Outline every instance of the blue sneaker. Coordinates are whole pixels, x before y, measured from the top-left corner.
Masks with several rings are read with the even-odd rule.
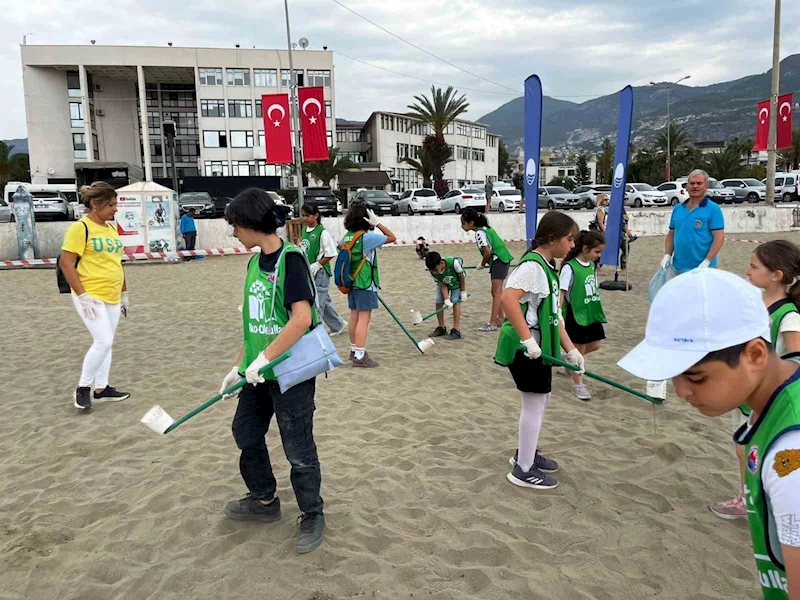
[[[559,471],[559,466],[557,462],[543,456],[537,448],[535,455],[534,467],[546,473],[553,473]],[[509,458],[509,462],[512,467],[515,467],[517,463],[518,451],[515,451],[514,458]]]
[[[547,490],[552,489],[558,486],[558,481],[555,477],[540,470],[533,466],[528,472],[524,472],[519,465],[515,465],[511,472],[506,475],[509,482],[519,487],[522,487]]]

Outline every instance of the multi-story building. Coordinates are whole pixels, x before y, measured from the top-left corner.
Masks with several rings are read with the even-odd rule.
[[[111,46],[63,46],[23,45],[22,56],[31,173],[34,183],[64,183],[122,175],[129,180],[172,177],[162,124],[166,119],[176,122],[175,163],[178,177],[284,176],[283,184],[287,184],[286,169],[266,163],[261,94],[288,92],[291,78],[286,50]],[[303,50],[294,52],[295,80],[299,85],[324,86],[329,147],[336,135],[333,103],[335,98],[332,52]]]

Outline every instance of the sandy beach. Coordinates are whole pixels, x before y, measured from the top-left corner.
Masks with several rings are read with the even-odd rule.
[[[0,272],[2,403],[6,412],[0,424],[0,599],[154,600],[257,597],[269,600],[339,600],[360,598],[640,600],[644,598],[722,600],[758,597],[759,591],[746,523],[720,521],[708,509],[709,502],[732,497],[738,483],[729,417],[706,419],[670,392],[662,407],[589,381],[594,400],[583,404],[570,393],[569,379],[557,375],[540,442],[544,452],[561,463],[559,488],[548,492],[514,488],[505,478],[516,443],[519,397],[508,372],[492,363],[497,336],[474,331],[487,319],[490,303],[488,274],[470,271],[461,341],[441,341],[423,357],[382,309],[374,316],[367,350],[382,366],[369,371],[344,367],[317,382],[315,435],[321,459],[328,528],[325,544],[308,556],[295,555],[295,519],[299,515],[275,423],[268,442],[283,505],[283,520],[271,525],[234,522],[223,517],[222,505],[246,492],[238,470],[238,451],[229,430],[236,399],[218,404],[169,435],[158,437],[138,421],[156,403],[176,418],[216,393],[241,344],[239,306],[247,257],[225,257],[183,263],[127,265],[132,314],[120,323],[110,383],[133,394],[122,404],[100,404],[87,414],[73,409],[71,398],[90,339],[68,298],[57,293],[53,270]],[[631,247],[631,292],[601,292],[609,322],[604,347],[587,360],[587,368],[643,390],[645,385],[617,368],[615,362],[642,338],[648,310],[646,287],[663,254],[663,238],[640,239]],[[410,310],[433,311],[434,283],[410,247],[381,250],[382,297],[421,340],[435,327],[434,320],[412,328]],[[743,274],[754,244],[728,241],[721,255],[721,268]],[[473,244],[433,248],[476,265],[479,255]],[[347,337],[334,338],[344,359],[349,349]],[[336,306],[345,314],[346,298],[334,290]],[[795,233],[760,237],[799,240]],[[523,244],[510,245],[515,258],[522,256]]]

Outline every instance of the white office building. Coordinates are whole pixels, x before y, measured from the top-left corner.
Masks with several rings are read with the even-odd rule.
[[[134,181],[139,179],[170,178],[172,174],[162,126],[165,119],[176,122],[176,170],[179,178],[192,177],[283,176],[282,185],[289,183],[285,167],[266,164],[261,94],[288,92],[291,76],[286,50],[113,46],[65,46],[25,45],[21,47],[31,173],[33,183],[64,183],[97,179]],[[324,86],[329,147],[335,138],[335,94],[332,53],[327,51],[299,50],[293,53],[296,80],[300,85]]]

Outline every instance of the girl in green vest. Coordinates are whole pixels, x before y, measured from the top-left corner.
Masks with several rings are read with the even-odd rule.
[[[329,291],[332,269],[331,262],[338,254],[334,240],[321,224],[321,216],[317,203],[309,202],[302,205],[302,220],[305,226],[302,231],[301,249],[305,255],[310,265],[311,274],[314,279],[316,290],[316,307],[323,321],[328,327],[334,337],[344,332],[347,327],[348,323],[342,319],[334,307]]]
[[[522,398],[522,409],[519,421],[518,450],[510,461],[513,470],[506,477],[515,486],[539,489],[553,489],[559,484],[552,474],[560,468],[555,461],[544,457],[538,450],[538,440],[545,408],[551,396],[552,365],[541,356],[561,357],[563,347],[565,360],[579,368],[583,373],[584,359],[570,339],[564,328],[559,326],[559,279],[554,264],[555,259],[564,258],[574,246],[574,238],[578,233],[577,224],[563,212],[549,211],[540,221],[532,245],[509,278],[501,299],[507,317],[501,329],[494,362],[508,367]]]
[[[285,454],[291,466],[291,481],[297,502],[302,514],[298,524],[297,553],[310,552],[321,544],[325,530],[322,499],[320,495],[321,473],[313,432],[315,378],[310,379],[282,392],[272,370],[260,371],[293,345],[311,328],[319,324],[314,302],[315,290],[308,263],[300,250],[277,235],[276,230],[285,224],[289,208],[274,203],[264,190],[252,188],[238,195],[226,209],[226,219],[233,227],[233,234],[248,250],[258,245],[260,252],[249,260],[244,286],[243,319],[243,347],[230,372],[223,380],[220,393],[245,377],[248,384],[241,390],[233,423],[233,435],[241,454],[238,466],[249,492],[242,498],[227,503],[224,510],[230,519],[272,522],[280,519],[280,502],[276,494],[277,486],[265,440],[272,416],[276,417]]]
[[[482,255],[482,259],[476,269],[481,270],[488,265],[490,269],[492,305],[489,321],[477,330],[484,332],[496,331],[503,321],[503,310],[501,302],[504,281],[508,275],[510,263],[513,259],[501,237],[489,226],[487,218],[473,208],[466,208],[461,215],[461,226],[464,231],[474,231],[476,243]]]
[[[560,274],[560,298],[566,331],[580,353],[584,356],[599,349],[601,340],[605,339],[603,324],[606,320],[600,299],[596,275],[597,271],[596,262],[601,255],[605,245],[605,238],[602,233],[595,231],[581,231],[575,241],[575,246],[562,263]],[[592,398],[581,375],[570,371],[573,381],[573,392],[579,400],[587,401]]]
[[[752,284],[763,290],[763,299],[770,316],[770,340],[780,358],[791,359],[800,357],[800,294],[800,249],[793,243],[783,240],[774,240],[758,246],[751,257],[747,275]],[[747,512],[741,491],[732,500],[712,503],[709,508],[715,515],[726,520],[747,518]],[[737,430],[745,422],[751,411],[745,404],[740,411],[733,411],[734,425]],[[742,446],[737,444],[735,447],[743,482],[744,459]]]

